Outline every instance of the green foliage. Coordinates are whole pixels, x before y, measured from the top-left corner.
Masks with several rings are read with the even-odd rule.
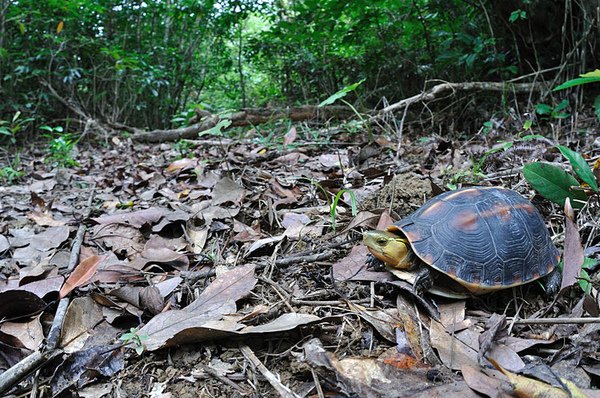
[[[364,83],[365,79],[362,79],[360,82],[354,83],[343,88],[329,97],[323,101],[317,106],[322,107],[335,103],[338,100],[343,98],[349,93],[357,89],[357,87]],[[353,109],[355,112],[357,110]]]
[[[337,230],[336,229],[336,225],[337,211],[338,203],[342,196],[347,192],[350,197],[352,215],[356,217],[357,211],[357,200],[355,195],[353,191],[348,189],[341,189],[334,197],[329,205],[330,209],[330,216],[331,218],[333,231]]]
[[[573,79],[566,82],[556,87],[553,91],[561,90],[573,87],[584,84],[600,82],[600,69],[595,69],[597,70],[580,75],[580,78]],[[598,120],[600,120],[600,95],[595,97],[594,104],[595,113]]]
[[[192,149],[194,145],[190,142],[182,139],[177,142],[173,145],[174,149],[179,152],[179,160],[188,156],[193,157]]]
[[[589,294],[591,292],[591,288],[593,287],[590,276],[587,270],[591,270],[595,267],[598,262],[598,260],[590,258],[585,257],[583,262],[581,271],[579,276],[578,283],[581,288],[584,292]]]
[[[4,139],[10,144],[14,146],[17,142],[17,135],[33,121],[34,119],[30,117],[24,118],[21,117],[21,112],[17,111],[13,116],[10,121],[0,119],[0,145]]]
[[[146,350],[143,344],[143,340],[146,340],[150,337],[146,335],[140,335],[138,329],[132,327],[129,332],[125,333],[118,338],[122,341],[128,345],[132,345],[138,355],[140,355]]]
[[[544,103],[540,103],[536,104],[535,108],[535,112],[543,119],[562,119],[567,118],[571,115],[567,112],[563,112],[569,105],[567,98],[560,102],[560,103],[553,107]]]
[[[564,207],[566,198],[570,199],[571,205],[575,208],[582,208],[588,200],[586,193],[580,188],[580,184],[576,178],[559,167],[544,163],[536,162],[524,166],[523,173],[525,178],[537,192],[546,198]],[[569,161],[575,173],[580,179],[586,183],[593,192],[598,192],[598,185],[596,179],[584,158],[579,154],[566,147],[558,145],[558,148],[561,152]]]
[[[73,158],[73,150],[79,139],[75,134],[63,133],[63,128],[60,126],[55,127],[45,126],[41,126],[39,129],[47,132],[41,135],[50,140],[47,149],[48,154],[47,161],[50,161],[54,167],[74,167],[79,166],[78,162]]]
[[[17,153],[15,157],[11,163],[1,168],[0,169],[0,178],[5,184],[10,185],[19,180],[23,176],[24,172],[21,168],[20,159],[20,155]]]
[[[582,155],[574,151],[567,147],[559,145],[557,147],[563,156],[568,159],[571,165],[573,170],[578,177],[584,182],[594,191],[598,191],[598,185],[595,176],[589,166],[585,160]]]
[[[509,22],[513,23],[520,19],[521,20],[526,20],[527,18],[527,16],[526,11],[519,9],[512,12],[509,18]]]

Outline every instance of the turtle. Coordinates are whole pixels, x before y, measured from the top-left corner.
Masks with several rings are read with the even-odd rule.
[[[413,213],[383,230],[367,231],[363,233],[363,242],[371,253],[371,263],[379,264],[384,263],[388,268],[411,272],[414,276],[413,288],[418,295],[430,289],[442,279],[457,287],[468,295],[479,295],[528,283],[543,278],[547,295],[554,296],[560,287],[561,276],[557,266],[560,256],[559,252],[553,243],[541,215],[531,202],[513,190],[497,187],[469,187],[443,193],[431,199]]]

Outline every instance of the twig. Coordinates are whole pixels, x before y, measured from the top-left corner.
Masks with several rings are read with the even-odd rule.
[[[44,351],[36,351],[13,366],[0,375],[0,394],[6,391],[33,372],[45,362],[62,353],[62,350],[56,349],[61,329],[69,302],[68,298],[63,298],[60,302],[49,333]],[[68,266],[69,272],[73,269],[77,263],[79,253],[83,240],[85,232],[85,227],[82,223],[79,228],[71,250],[71,254]],[[94,186],[87,203],[87,208],[85,218],[89,217],[94,193]]]
[[[494,82],[478,82],[450,83],[446,82],[435,86],[429,90],[397,102],[382,109],[370,119],[376,119],[387,113],[395,111],[406,107],[413,103],[423,101],[431,101],[435,99],[443,93],[447,91],[504,91],[510,89],[514,92],[529,92],[533,90],[542,90],[543,86],[538,83],[516,83]]]
[[[240,346],[240,349],[245,358],[258,370],[273,387],[277,391],[281,397],[286,398],[300,398],[299,395],[295,394],[290,388],[281,383],[281,382],[277,376],[265,367],[260,360],[249,347],[244,345],[245,346]]]
[[[274,265],[280,266],[284,266],[301,262],[315,262],[327,259],[333,256],[333,252],[327,251],[308,256],[299,254],[276,260]],[[215,272],[214,268],[197,271],[183,271],[180,273],[181,277],[188,280],[192,284],[204,278],[215,276]],[[268,265],[265,263],[259,263],[255,266],[257,271],[264,269]]]
[[[514,320],[514,324],[520,325],[539,324],[581,324],[600,323],[600,317],[591,318],[547,318],[519,319],[507,318],[507,320],[512,321]]]
[[[60,300],[58,308],[56,313],[47,339],[46,346],[46,350],[52,350],[56,348],[63,323],[69,303],[69,297],[65,297]],[[78,262],[80,250],[82,245],[86,230],[85,224],[81,223],[79,227],[71,250],[68,267],[68,271],[70,272],[74,269]],[[90,195],[88,199],[86,211],[84,215],[84,219],[89,217],[94,196],[95,186],[92,187]]]
[[[200,369],[218,380],[227,385],[231,387],[243,395],[249,394],[247,390],[239,385],[228,378],[219,374],[218,372],[208,366],[201,364],[199,364]]]
[[[39,351],[34,352],[17,363],[0,375],[0,394],[4,394],[6,392],[21,380],[34,371],[44,363],[61,354],[63,350],[51,350],[43,353]]]

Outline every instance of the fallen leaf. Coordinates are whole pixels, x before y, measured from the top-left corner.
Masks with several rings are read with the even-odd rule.
[[[246,194],[246,190],[235,182],[229,177],[224,177],[214,186],[212,194],[212,204],[215,206],[225,203],[230,202],[236,205],[240,204]]]
[[[58,248],[61,245],[68,239],[70,232],[69,228],[66,226],[60,226],[58,227],[52,227],[41,233],[37,234],[31,242],[31,246],[36,249],[40,251],[47,251]]]
[[[79,263],[65,282],[59,293],[60,298],[64,297],[76,288],[81,286],[90,281],[90,280],[96,272],[98,265],[106,259],[106,256],[93,255],[93,256],[87,258]]]
[[[437,350],[440,358],[447,367],[454,370],[459,370],[465,366],[470,366],[474,367],[478,366],[477,351],[466,344],[453,335],[448,334],[442,324],[432,319],[430,326],[430,334],[431,346]]]
[[[235,312],[236,308],[235,302],[249,293],[257,282],[254,272],[255,265],[248,265],[230,270],[217,277],[200,295],[197,299],[181,310],[168,311],[157,315],[148,322],[144,327],[140,329],[140,333],[148,335],[148,339],[143,342],[148,350],[154,350],[167,345],[178,344],[189,339],[193,329],[202,327],[210,321],[219,321],[223,315]],[[235,323],[226,325],[239,329],[242,325],[235,325]]]
[[[82,349],[94,327],[103,319],[103,314],[99,305],[91,297],[79,297],[74,299],[69,303],[61,331],[59,345],[68,353],[72,353]]]
[[[373,271],[369,271],[367,267],[367,258],[368,250],[365,245],[361,244],[353,247],[350,254],[333,264],[332,269],[332,275],[334,280],[339,281],[351,280],[362,281],[388,281],[393,279],[392,275],[388,272]]]
[[[111,377],[124,368],[124,362],[123,349],[120,344],[111,346],[103,345],[76,352],[68,357],[57,367],[50,381],[50,385],[52,392],[52,396],[56,396],[68,388],[73,386],[76,390],[96,380],[101,376]]]
[[[284,135],[283,146],[285,148],[295,141],[295,140],[297,136],[297,132],[296,128],[292,126],[286,134]]]
[[[27,322],[5,322],[0,325],[0,331],[9,335],[13,336],[19,340],[24,347],[32,351],[38,350],[40,347],[44,340],[44,334],[42,329],[42,325],[40,321],[40,317],[38,316]]]
[[[576,283],[581,272],[581,267],[583,263],[584,259],[583,247],[582,247],[578,229],[575,223],[575,215],[570,203],[568,196],[565,201],[564,209],[565,213],[565,239],[563,257],[563,264],[561,290]]]
[[[0,234],[0,253],[2,253],[10,249],[10,244],[8,240],[5,236]]]

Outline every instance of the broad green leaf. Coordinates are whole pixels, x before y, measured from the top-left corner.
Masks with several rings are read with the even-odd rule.
[[[218,136],[222,135],[222,130],[225,129],[231,125],[232,121],[229,119],[221,119],[215,126],[209,129],[203,131],[198,134],[199,137],[207,135],[214,135]]]
[[[584,269],[592,269],[598,262],[598,260],[587,257],[585,257],[583,262],[582,267]]]
[[[598,120],[600,121],[600,95],[599,95],[595,97],[594,103],[595,113]]]
[[[568,81],[554,88],[553,91],[556,91],[584,84],[596,82],[600,82],[600,76],[596,77],[588,77],[576,78]]]
[[[575,173],[586,183],[595,191],[598,191],[598,185],[595,177],[591,169],[585,160],[582,155],[574,151],[567,147],[561,145],[557,145],[557,147],[560,151],[569,161]]]
[[[538,134],[531,134],[523,136],[521,138],[522,141],[528,141],[536,139],[541,139],[546,138],[542,135]]]
[[[584,74],[581,74],[580,77],[585,77],[583,78],[590,77],[599,77],[600,79],[600,69],[597,69],[591,72],[588,72]]]
[[[546,104],[541,103],[537,103],[535,107],[535,112],[540,115],[546,115],[551,113],[553,109],[552,108],[552,107]]]
[[[523,167],[523,174],[525,178],[537,192],[549,200],[564,207],[565,199],[569,197],[574,208],[581,208],[587,200],[587,196],[584,192],[577,190],[573,190],[572,187],[578,187],[579,183],[574,177],[558,167],[544,163],[537,162],[528,164]]]
[[[555,106],[554,110],[555,112],[559,112],[567,108],[569,104],[569,103],[567,99],[562,100],[559,104]]]
[[[321,107],[333,104],[335,102],[339,99],[344,97],[347,94],[352,91],[353,91],[361,84],[366,80],[364,79],[363,79],[357,83],[355,83],[345,87],[332,95],[318,105],[318,107]]]
[[[591,280],[589,275],[583,268],[580,273],[578,283],[582,290],[586,293],[590,293],[591,289],[592,286],[590,282]]]

